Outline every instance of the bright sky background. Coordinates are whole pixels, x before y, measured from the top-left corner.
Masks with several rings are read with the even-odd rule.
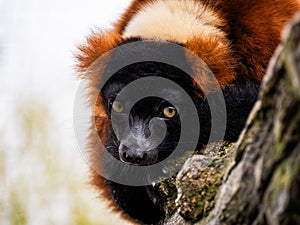
[[[86,37],[94,27],[108,29],[128,4],[129,0],[31,0],[0,0],[0,128],[0,140],[5,143],[5,151],[8,157],[6,162],[0,162],[6,164],[12,177],[14,173],[18,172],[20,161],[15,157],[22,150],[18,147],[23,140],[16,119],[18,112],[19,105],[27,99],[37,99],[47,105],[53,118],[52,131],[54,138],[63,145],[61,155],[54,153],[49,153],[49,159],[64,158],[77,167],[85,169],[77,179],[89,177],[86,173],[87,167],[79,152],[74,135],[72,122],[73,118],[73,103],[79,82],[74,71],[75,60],[73,56],[76,51],[76,45],[83,43]],[[34,165],[27,165],[25,178],[30,182],[38,168]],[[4,182],[9,182],[9,178],[4,178]],[[0,177],[0,187],[2,181]]]
[[[121,1],[115,0],[106,1],[102,0],[34,0],[0,0],[0,96],[1,100],[0,109],[0,127],[4,127],[7,132],[13,118],[12,112],[17,102],[27,97],[34,96],[41,98],[47,103],[55,116],[60,126],[62,132],[71,132],[72,128],[72,108],[78,81],[74,72],[74,65],[75,63],[73,55],[76,51],[76,45],[84,42],[91,29],[98,27],[101,28],[108,28],[129,3],[129,0],[125,0]]]

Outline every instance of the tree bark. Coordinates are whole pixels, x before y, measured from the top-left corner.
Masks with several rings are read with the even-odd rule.
[[[272,59],[263,83],[259,98],[252,111],[245,127],[237,143],[231,146],[226,145],[226,156],[222,164],[217,160],[215,156],[195,155],[187,161],[177,176],[175,185],[178,191],[175,211],[163,224],[196,224],[200,225],[237,224],[264,224],[277,225],[300,224],[300,14],[297,14],[293,22],[285,30],[283,34],[283,42],[278,48]],[[202,184],[200,180],[206,180],[205,186]],[[220,170],[220,165],[224,166]]]

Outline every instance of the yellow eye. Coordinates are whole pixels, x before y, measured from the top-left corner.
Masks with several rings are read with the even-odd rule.
[[[113,111],[117,113],[121,113],[123,110],[123,106],[120,102],[114,101],[112,105],[112,107]]]
[[[163,115],[167,118],[171,118],[175,116],[176,114],[176,109],[173,107],[167,107],[163,109]]]

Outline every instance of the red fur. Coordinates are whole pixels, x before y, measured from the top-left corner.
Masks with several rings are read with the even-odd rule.
[[[246,79],[255,82],[260,82],[264,74],[269,61],[277,45],[280,43],[281,31],[286,23],[300,7],[298,0],[263,0],[259,1],[251,0],[194,0],[200,1],[206,6],[211,9],[222,19],[223,23],[219,28],[227,34],[228,39],[224,39],[213,37],[202,38],[201,35],[192,37],[187,42],[185,47],[200,57],[211,69],[214,73],[221,87],[229,83],[234,79]],[[89,139],[89,147],[91,150],[91,162],[94,168],[101,169],[101,152],[96,140],[100,137],[104,141],[110,124],[104,111],[101,98],[98,95],[99,90],[97,88],[99,80],[98,77],[102,68],[98,68],[95,64],[94,69],[90,69],[94,61],[99,57],[119,44],[122,40],[122,34],[127,24],[140,9],[155,0],[134,0],[114,26],[113,30],[106,32],[93,33],[87,40],[86,44],[79,47],[81,53],[77,55],[78,62],[78,69],[83,79],[89,72],[90,85],[89,85],[91,104],[94,109],[92,131],[96,128],[96,132],[91,132]],[[110,205],[115,212],[120,211],[111,198],[108,190],[101,176],[95,171],[91,169],[91,183],[96,186],[98,190],[102,191],[102,197],[108,200]],[[213,92],[214,88],[210,81],[205,78],[201,74],[197,74],[197,69],[195,66],[196,79],[209,90]],[[129,220],[128,216],[122,214],[122,217]]]
[[[85,72],[92,64],[94,61],[105,53],[117,46],[121,41],[122,39],[121,35],[117,32],[113,30],[109,31],[105,31],[101,30],[103,31],[97,32],[99,33],[93,32],[91,36],[87,38],[87,41],[85,45],[81,45],[78,47],[80,51],[80,54],[77,54],[76,57],[78,61],[77,67],[79,72]]]
[[[197,65],[198,60],[195,62],[191,62],[191,65],[193,65],[193,70],[195,74],[194,79],[194,85],[197,86],[196,80],[201,85],[201,89],[208,93],[219,89],[219,87],[222,87],[231,82],[235,77],[235,73],[234,69],[237,63],[233,52],[230,48],[230,42],[226,39],[222,39],[214,37],[205,37],[200,38],[198,37],[194,37],[187,42],[185,46],[188,50],[201,57],[201,58],[206,64],[213,73],[215,77],[210,76],[210,74],[207,74],[205,70],[203,70],[204,65]],[[217,83],[215,82],[215,78],[219,82]],[[189,62],[192,60],[188,58]]]
[[[233,1],[229,0],[220,0],[214,1],[204,0],[203,2],[214,9],[221,17],[228,21],[229,26],[227,26],[223,29],[233,37],[232,47],[238,60],[238,76],[242,79],[254,79],[259,81],[262,79],[269,61],[275,49],[280,42],[281,36],[281,31],[284,25],[289,21],[296,11],[300,9],[298,0],[265,0],[261,1],[245,0],[237,0]]]

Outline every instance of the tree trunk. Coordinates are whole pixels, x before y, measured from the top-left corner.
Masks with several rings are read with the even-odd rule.
[[[286,28],[284,32],[283,43],[278,48],[270,64],[260,92],[259,98],[250,115],[246,126],[237,143],[232,146],[225,144],[226,156],[223,161],[225,166],[220,169],[220,164],[214,156],[196,155],[190,158],[179,173],[176,179],[176,187],[178,191],[175,211],[163,224],[204,224],[208,225],[229,224],[264,224],[277,225],[288,224],[295,225],[300,224],[300,14],[298,14],[293,23]],[[207,181],[204,185],[198,180]]]

